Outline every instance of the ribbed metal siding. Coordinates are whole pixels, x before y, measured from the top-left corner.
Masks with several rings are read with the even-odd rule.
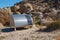
[[[23,27],[28,25],[32,25],[33,23],[32,24],[32,19],[29,15],[25,15],[17,14],[13,14],[15,15],[11,15],[10,20],[11,18],[10,22],[11,26],[16,27]]]

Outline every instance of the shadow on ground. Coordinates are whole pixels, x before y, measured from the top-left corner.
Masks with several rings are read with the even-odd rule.
[[[5,28],[0,31],[2,32],[10,32],[15,31],[14,28]],[[24,28],[23,27],[19,28],[16,28],[16,30],[26,30],[28,28]]]
[[[38,30],[35,32],[52,32],[59,29],[60,28],[47,28],[42,30]]]

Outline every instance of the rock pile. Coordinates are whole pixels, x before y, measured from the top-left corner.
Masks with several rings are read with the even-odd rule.
[[[18,3],[14,4],[14,6],[9,7],[11,8],[6,8],[0,9],[0,15],[1,13],[0,18],[0,22],[5,25],[10,22],[8,20],[10,14],[24,14],[22,13],[30,14],[31,15],[33,19],[35,24],[41,25],[41,19],[45,19],[46,21],[46,19],[51,22],[52,20],[53,21],[57,19],[57,14],[60,15],[58,14],[60,11],[60,5],[59,7],[60,3],[60,0],[24,0]],[[60,18],[59,15],[58,18]],[[49,20],[51,19],[51,21]],[[48,18],[50,19],[47,19]]]

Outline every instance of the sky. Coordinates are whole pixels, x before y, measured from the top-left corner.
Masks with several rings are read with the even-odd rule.
[[[0,0],[0,8],[8,7],[12,6],[17,2],[23,1],[21,0]]]

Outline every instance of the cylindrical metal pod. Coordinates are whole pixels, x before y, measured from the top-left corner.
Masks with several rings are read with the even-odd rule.
[[[26,14],[27,15],[19,14],[12,14],[14,15],[10,15],[10,25],[13,27],[24,27],[28,25],[32,25],[33,24],[31,16]]]

